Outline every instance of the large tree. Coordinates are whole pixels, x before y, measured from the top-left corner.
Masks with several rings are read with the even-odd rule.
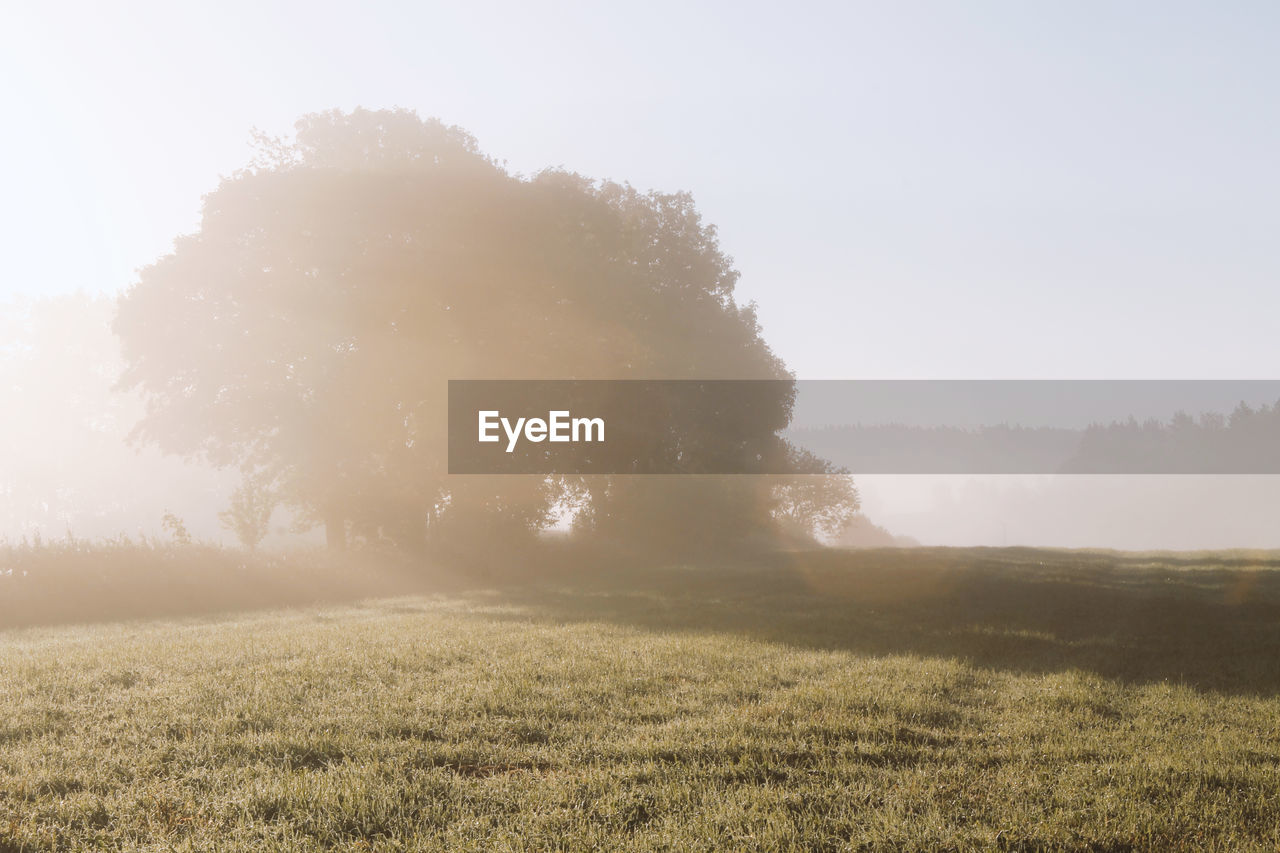
[[[451,378],[790,378],[763,339],[752,308],[734,301],[735,271],[687,194],[647,193],[553,169],[528,179],[506,172],[462,130],[400,110],[313,114],[299,121],[294,140],[263,140],[255,163],[221,182],[205,199],[200,227],[149,268],[121,299],[116,325],[128,366],[121,382],[144,392],[148,407],[136,435],[169,451],[243,468],[306,518],[325,525],[331,542],[340,546],[351,534],[389,537],[404,545],[422,543],[431,529],[530,531],[543,525],[555,503],[575,494],[589,506],[584,519],[609,519],[647,493],[616,478],[558,485],[541,479],[449,477],[445,472],[446,381]],[[761,517],[762,502],[737,498],[740,518]],[[761,411],[762,430],[786,423],[788,411]]]

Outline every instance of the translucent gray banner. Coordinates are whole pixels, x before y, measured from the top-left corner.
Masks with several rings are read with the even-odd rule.
[[[449,465],[451,473],[590,474],[812,474],[812,464],[798,465],[802,449],[854,474],[1280,474],[1280,381],[1274,380],[838,380],[801,381],[769,380],[468,381],[450,381]]]

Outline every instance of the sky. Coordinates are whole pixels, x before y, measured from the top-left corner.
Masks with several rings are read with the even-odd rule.
[[[118,291],[197,224],[202,196],[251,158],[251,130],[286,135],[301,114],[328,109],[403,107],[464,127],[512,171],[529,175],[552,165],[662,191],[690,190],[740,271],[739,298],[757,302],[766,338],[801,379],[1275,379],[1280,361],[1280,50],[1280,3],[1109,2],[646,3],[233,3],[6,3],[0,7],[0,305],[15,297]],[[858,480],[871,518],[927,542],[1199,547],[1272,543],[1280,478],[1207,481],[1021,480],[863,477]]]
[[[6,4],[0,15],[0,163],[0,299],[85,290],[116,291],[197,223],[201,196],[250,158],[250,129],[286,134],[300,115],[321,109],[401,106],[460,125],[513,171],[529,174],[550,165],[664,191],[690,190],[742,274],[739,297],[757,302],[767,340],[801,378],[1274,378],[1280,358],[1280,156],[1280,5],[1272,3],[1088,2],[975,2],[962,3],[428,3]]]

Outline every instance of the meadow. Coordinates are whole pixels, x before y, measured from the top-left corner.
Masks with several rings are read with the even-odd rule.
[[[411,594],[281,605],[268,595],[257,609],[84,622],[86,602],[56,618],[0,631],[0,850],[732,850],[1275,850],[1280,843],[1280,555],[1273,553],[1142,554],[1001,549],[795,552],[741,565],[616,565],[591,561],[547,576],[425,583]]]

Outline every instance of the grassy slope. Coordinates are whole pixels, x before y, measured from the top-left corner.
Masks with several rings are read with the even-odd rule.
[[[520,849],[699,850],[1027,848],[1166,849],[1275,849],[1280,839],[1280,569],[1275,555],[1184,559],[1008,550],[806,555],[766,570],[673,569],[459,594],[260,613],[237,617],[0,632],[0,851],[102,847],[170,849]]]

